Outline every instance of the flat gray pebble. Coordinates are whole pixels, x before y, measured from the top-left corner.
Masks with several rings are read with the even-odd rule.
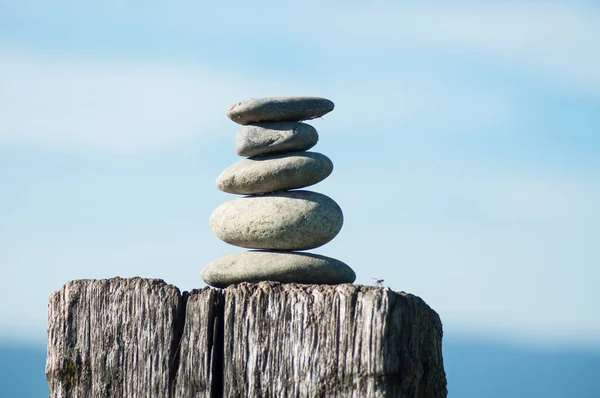
[[[224,288],[230,285],[245,282],[275,281],[285,283],[320,284],[330,284],[353,283],[356,277],[355,272],[346,264],[336,259],[311,253],[306,253],[271,251],[250,251],[229,255],[218,259],[207,265],[201,272],[202,279],[208,284],[215,287]]]
[[[246,125],[251,123],[255,123],[271,121],[298,121],[314,119],[322,116],[328,113],[334,109],[334,103],[328,99],[317,97],[271,97],[265,98],[251,99],[235,103],[228,108],[227,115],[231,120],[239,124]]]
[[[315,128],[307,124],[298,122],[265,122],[243,126],[235,136],[235,150],[238,155],[248,157],[276,153],[307,150],[313,147],[318,141],[318,134]]]
[[[315,192],[298,190],[271,194],[244,197],[231,200],[221,205],[212,212],[210,219],[210,227],[214,234],[222,240],[236,246],[255,249],[293,250],[305,250],[315,248],[325,244],[335,237],[341,229],[343,222],[343,213],[337,203],[327,196]]]
[[[328,177],[333,169],[333,164],[329,158],[319,153],[313,152],[291,152],[282,154],[255,157],[241,160],[226,168],[218,177],[216,183],[219,190],[230,193],[239,194],[254,194],[267,193],[305,187],[318,183]]]

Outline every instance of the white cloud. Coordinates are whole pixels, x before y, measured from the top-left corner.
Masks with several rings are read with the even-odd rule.
[[[225,109],[241,95],[269,90],[269,86],[231,73],[152,60],[144,61],[79,59],[38,55],[13,51],[1,51],[0,57],[0,142],[30,142],[72,146],[87,146],[113,150],[131,150],[153,148],[187,140],[199,135],[210,137],[225,117]]]
[[[0,48],[0,144],[19,142],[72,147],[89,147],[115,151],[127,151],[164,147],[200,137],[209,139],[225,129],[233,133],[237,128],[226,119],[225,109],[232,102],[244,98],[278,95],[326,95],[337,103],[335,118],[317,121],[332,131],[342,131],[346,135],[349,129],[372,128],[372,120],[379,120],[380,128],[400,125],[421,126],[431,131],[444,131],[430,126],[453,126],[455,131],[475,131],[483,127],[501,124],[511,119],[516,107],[506,93],[489,91],[460,80],[434,79],[430,76],[380,76],[340,74],[319,88],[319,83],[295,76],[270,76],[267,72],[245,75],[233,69],[228,71],[196,63],[187,64],[177,59],[148,59],[138,60],[77,58],[20,51]],[[382,109],[394,108],[394,117],[382,118]],[[430,118],[433,111],[437,118]]]
[[[370,76],[366,74],[361,76],[348,76],[344,82],[335,88],[336,105],[335,118],[325,120],[330,129],[341,128],[346,132],[351,131],[361,132],[368,131],[370,136],[393,135],[395,140],[397,136],[423,134],[433,136],[447,136],[480,135],[481,131],[494,127],[505,127],[515,120],[519,112],[517,100],[509,91],[493,91],[464,80],[459,76],[450,75],[442,77],[426,74],[422,76]],[[509,128],[501,134],[510,134]]]
[[[552,79],[559,79],[579,89],[596,93],[600,92],[600,53],[598,45],[600,34],[600,8],[579,4],[566,4],[522,3],[504,4],[454,5],[420,5],[416,6],[394,5],[377,8],[368,5],[358,8],[343,8],[330,24],[344,42],[353,45],[359,40],[392,46],[401,51],[402,46],[425,46],[441,51],[468,55],[475,54],[492,57],[495,63],[528,68],[531,73]]]
[[[313,49],[315,54],[335,52],[339,45],[360,53],[361,48],[385,47],[401,55],[407,47],[468,55],[473,54],[491,57],[492,63],[525,69],[548,80],[563,81],[571,87],[598,93],[600,89],[600,53],[597,42],[600,32],[600,6],[576,1],[562,2],[471,2],[458,1],[411,4],[396,2],[373,4],[362,2],[329,3],[325,5],[311,1],[292,7],[280,2],[270,2],[261,8],[237,1],[207,5],[196,2],[185,2],[176,8],[166,1],[155,2],[151,5],[134,1],[126,3],[104,2],[93,5],[73,1],[51,2],[30,1],[16,3],[4,11],[7,18],[53,31],[59,25],[73,34],[89,35],[93,40],[99,34],[105,36],[105,44],[122,37],[123,41],[136,40],[131,28],[155,35],[176,46],[186,43],[192,47],[191,37],[213,37],[227,48],[248,45],[260,48],[270,43],[292,50]],[[105,32],[107,26],[111,26],[111,35]]]

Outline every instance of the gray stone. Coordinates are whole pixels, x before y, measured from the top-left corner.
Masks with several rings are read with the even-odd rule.
[[[229,107],[227,111],[227,116],[233,121],[240,124],[245,125],[252,123],[271,121],[299,121],[313,119],[320,117],[333,110],[335,106],[333,102],[324,98],[314,97],[273,97],[269,98],[250,99],[245,101],[237,102]]]
[[[226,168],[219,176],[216,182],[218,189],[225,192],[237,194],[254,194],[267,193],[305,187],[318,183],[328,177],[333,169],[333,164],[329,158],[319,153],[311,152],[291,152],[288,153],[256,157],[241,160]]]
[[[242,126],[235,138],[235,150],[238,155],[248,157],[276,153],[295,151],[303,151],[312,148],[318,142],[318,134],[315,128],[307,124],[298,122],[266,122]]]
[[[343,215],[339,206],[330,198],[324,195],[309,191],[289,191],[280,193],[243,197],[226,202],[214,210],[210,218],[210,226],[214,234],[222,240],[233,245],[247,248],[260,249],[291,250],[302,250],[316,248],[328,242],[336,236],[343,224]]]
[[[243,282],[252,282],[271,281],[287,283],[320,284],[330,284],[353,283],[356,277],[354,271],[346,264],[338,260],[328,257],[310,253],[271,251],[249,251],[229,255],[218,259],[212,262],[201,271],[201,277],[209,285],[222,288]]]

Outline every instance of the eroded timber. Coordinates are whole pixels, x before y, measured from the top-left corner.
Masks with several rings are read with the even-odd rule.
[[[345,284],[336,286],[288,284],[265,282],[254,284],[242,283],[223,290],[205,289],[182,293],[175,287],[159,280],[137,278],[129,279],[114,278],[107,280],[81,280],[69,282],[51,296],[49,305],[48,350],[46,373],[52,397],[315,397],[402,397],[437,398],[446,396],[446,382],[442,359],[442,328],[439,316],[418,297],[384,288]]]

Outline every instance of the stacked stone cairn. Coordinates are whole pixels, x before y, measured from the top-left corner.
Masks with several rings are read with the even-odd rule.
[[[316,129],[300,121],[318,118],[333,110],[335,104],[327,99],[314,97],[275,97],[249,100],[233,104],[226,113],[229,118],[242,126],[235,138],[235,149],[238,155],[247,157],[225,169],[217,179],[217,187],[222,191],[246,196],[228,201],[215,209],[210,218],[210,227],[218,238],[233,245],[254,250],[233,254],[217,259],[205,267],[200,274],[207,284],[220,288],[243,282],[277,281],[285,283],[326,284],[353,283],[356,275],[349,266],[338,260],[320,255],[300,251],[314,249],[327,243],[337,235],[343,225],[343,214],[336,202],[322,194],[306,190],[297,190],[320,182],[331,174],[334,166],[329,158],[317,152],[307,152],[319,141]]]

